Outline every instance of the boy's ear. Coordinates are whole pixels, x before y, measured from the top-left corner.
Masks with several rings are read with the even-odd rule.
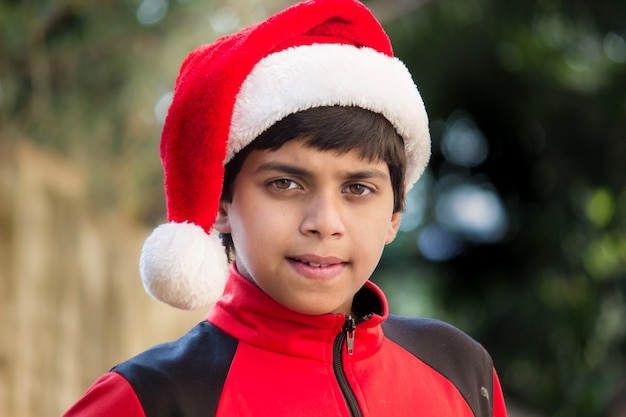
[[[402,210],[398,210],[393,213],[385,242],[385,244],[391,243],[395,238],[399,229],[401,221]],[[406,194],[407,196],[406,187],[406,182],[403,187],[402,204],[403,207],[406,202]]]
[[[229,219],[228,215],[229,203],[220,200],[220,204],[216,218],[213,228],[219,232],[227,234],[231,232]]]
[[[392,242],[395,238],[399,229],[400,224],[401,220],[401,211],[397,211],[392,214],[392,216],[390,224],[388,230],[387,237],[384,244],[388,244]]]

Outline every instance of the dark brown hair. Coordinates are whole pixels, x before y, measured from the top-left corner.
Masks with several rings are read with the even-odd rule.
[[[406,157],[402,138],[388,120],[380,114],[358,107],[332,106],[323,106],[309,109],[291,114],[273,125],[233,157],[226,165],[221,201],[230,203],[232,201],[234,181],[246,158],[254,150],[277,150],[288,141],[296,139],[304,139],[304,145],[322,151],[334,151],[340,155],[356,149],[363,159],[369,161],[383,161],[388,165],[394,196],[394,212],[402,211],[404,207],[404,195],[406,164]],[[222,240],[228,255],[232,255],[232,240],[230,235],[223,235]]]

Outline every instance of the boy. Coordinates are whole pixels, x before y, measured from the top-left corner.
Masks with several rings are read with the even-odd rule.
[[[406,192],[420,176],[429,158],[428,120],[418,91],[404,65],[393,56],[387,36],[365,6],[354,0],[316,0],[299,3],[260,24],[197,49],[183,62],[162,136],[161,153],[164,166],[169,223],[156,228],[143,247],[140,270],[148,293],[178,308],[192,309],[215,302],[206,319],[178,341],[155,347],[118,366],[95,382],[66,416],[408,416],[506,416],[500,387],[490,358],[483,348],[459,330],[438,321],[389,316],[385,295],[369,280],[385,246],[395,238]],[[223,248],[233,260],[229,266]]]

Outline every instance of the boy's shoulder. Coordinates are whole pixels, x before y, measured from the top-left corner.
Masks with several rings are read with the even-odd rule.
[[[417,318],[392,315],[382,324],[385,337],[409,352],[420,360],[452,382],[464,396],[474,411],[482,409],[481,404],[486,400],[488,404],[493,400],[490,395],[493,391],[494,371],[492,358],[483,346],[461,330],[449,324],[439,320],[427,318]],[[492,408],[488,405],[487,410]]]
[[[201,415],[200,410],[216,409],[221,391],[237,347],[238,341],[207,321],[203,321],[194,327],[186,334],[177,340],[155,346],[116,366],[111,370],[122,375],[131,385],[148,416],[167,415],[168,410],[174,413],[186,409],[185,415]],[[188,402],[188,397],[203,399],[202,401]],[[211,386],[215,389],[206,389]]]
[[[485,360],[491,365],[491,359],[484,347],[466,333],[450,324],[440,320],[429,318],[399,316],[390,314],[388,318],[382,325],[386,337],[413,353],[419,353],[420,358],[434,358],[442,356],[448,357],[461,355],[464,361],[468,356]]]

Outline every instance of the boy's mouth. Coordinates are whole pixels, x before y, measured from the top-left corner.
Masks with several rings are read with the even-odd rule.
[[[290,258],[294,261],[303,263],[313,267],[325,267],[329,265],[331,264],[323,264],[311,262],[308,262],[301,259],[295,258]]]
[[[322,268],[330,266],[345,263],[341,259],[333,257],[321,257],[310,255],[306,256],[298,257],[290,257],[288,258],[290,261],[302,263],[316,268]]]
[[[288,257],[286,259],[297,274],[305,278],[317,281],[326,281],[331,280],[340,276],[347,266],[347,262],[339,258],[332,256],[321,256],[308,254],[306,255],[299,255]]]

